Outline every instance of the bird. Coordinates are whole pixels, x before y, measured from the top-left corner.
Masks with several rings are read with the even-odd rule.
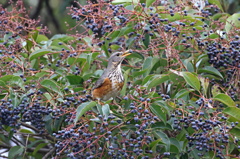
[[[119,95],[120,92],[124,84],[124,77],[122,73],[121,66],[122,61],[126,58],[125,57],[131,54],[129,50],[122,52],[116,52],[112,54],[108,60],[108,64],[106,69],[104,70],[102,75],[100,77],[96,82],[93,87],[91,93],[93,99],[97,100],[100,105],[101,102],[99,101],[106,101],[110,99],[110,98],[114,98]]]

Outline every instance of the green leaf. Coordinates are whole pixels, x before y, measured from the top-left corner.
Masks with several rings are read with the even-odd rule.
[[[232,135],[238,137],[236,138],[240,138],[240,132],[239,134],[240,130],[240,129],[235,127],[236,128],[232,128],[230,131],[230,132]]]
[[[151,67],[152,63],[152,57],[147,57],[144,62],[143,65],[142,70],[149,69],[147,68]]]
[[[49,75],[49,72],[42,71],[35,74],[35,76],[39,78],[43,78],[44,76]]]
[[[144,56],[142,54],[138,53],[134,53],[130,54],[129,56],[126,56],[130,59],[135,58],[144,59]]]
[[[36,140],[27,145],[27,148],[31,148],[35,145],[39,143],[44,142],[44,140]]]
[[[223,112],[236,119],[239,121],[240,121],[240,109],[236,107],[229,107],[225,109],[224,108]]]
[[[15,146],[11,147],[11,149],[9,151],[8,155],[8,159],[14,159],[18,156],[19,156],[23,153],[24,149],[23,147],[19,146]]]
[[[229,32],[232,28],[234,26],[239,28],[240,26],[240,21],[237,19],[240,17],[240,13],[236,13],[227,18],[225,28],[226,32]]]
[[[21,77],[17,76],[13,76],[11,80],[11,82],[17,85],[24,90],[25,90],[24,83]]]
[[[214,97],[219,94],[221,93],[221,92],[218,85],[213,85],[211,89],[211,92],[213,96]]]
[[[165,144],[166,150],[166,151],[170,151],[170,141],[167,135],[161,131],[156,130],[158,131],[153,132],[157,138],[161,138],[163,143]]]
[[[6,83],[4,81],[0,80],[0,86],[6,86]]]
[[[165,125],[166,123],[166,113],[162,111],[164,110],[161,109],[161,106],[153,103],[150,105],[150,108],[154,115],[155,114]]]
[[[92,101],[91,102],[87,102],[83,103],[79,106],[78,107],[76,113],[76,118],[74,120],[75,125],[77,122],[83,114],[89,110],[94,106],[96,106],[96,102]]]
[[[126,89],[128,80],[128,76],[130,72],[131,69],[129,69],[124,72],[124,77],[125,81],[124,79],[124,84],[122,89],[120,93],[123,97],[126,93]]]
[[[34,133],[30,130],[32,129],[20,129],[19,132],[23,133],[32,134]]]
[[[147,90],[150,90],[151,88],[156,86],[168,80],[169,79],[168,75],[156,75],[158,76],[154,77],[148,85]]]
[[[209,38],[214,39],[219,38],[219,34],[213,33],[214,34],[211,34],[210,33]]]
[[[209,3],[214,4],[220,9],[221,9],[222,12],[224,12],[223,7],[222,9],[221,1],[217,0],[208,0]]]
[[[149,34],[145,34],[145,40],[143,42],[146,48],[148,48],[150,41],[150,35]]]
[[[56,39],[52,41],[51,45],[51,49],[55,50],[60,51],[63,49],[67,50],[71,50],[70,49],[64,42],[63,45],[59,45],[59,42],[63,42],[60,40]]]
[[[53,106],[55,106],[55,102],[53,101],[56,101],[52,99],[55,97],[50,96],[52,95],[47,92],[46,92],[43,94],[46,98],[52,105]]]
[[[11,80],[14,76],[15,75],[4,75],[6,76],[2,76],[0,79],[2,81],[7,82]]]
[[[132,77],[136,77],[144,74],[147,70],[146,68],[145,70],[141,70],[141,71],[134,70],[133,74],[132,72]]]
[[[179,152],[182,148],[181,144],[179,142],[176,138],[170,138],[171,148],[171,152],[175,153],[179,153]]]
[[[82,78],[82,77],[74,75],[70,76],[66,76],[66,78],[67,78],[69,83],[71,84],[69,85],[82,85],[84,81]]]
[[[182,74],[185,80],[190,86],[194,88],[194,89],[199,91],[200,89],[200,82],[198,78],[193,74],[189,72],[182,72]]]
[[[221,93],[219,94],[216,95],[216,97],[215,95],[213,99],[221,102],[230,107],[235,107],[236,106],[235,102],[231,99],[231,97],[225,94]]]
[[[35,155],[39,150],[47,145],[47,143],[40,143],[39,146],[38,144],[34,150],[33,154]]]
[[[40,43],[44,41],[48,41],[49,39],[48,40],[47,36],[40,34],[38,34],[36,41],[38,43]]]
[[[151,6],[152,3],[156,1],[154,0],[146,0],[146,5],[147,7]]]
[[[65,43],[66,43],[71,40],[72,40],[76,39],[72,36],[69,36],[65,34],[56,34],[49,40],[53,40],[57,39],[64,42]]]
[[[33,42],[29,40],[27,40],[26,43],[25,47],[28,51],[32,51],[31,50],[33,46]]]
[[[37,50],[32,53],[31,53],[29,57],[30,61],[44,55],[50,53],[52,53],[52,50],[50,49],[40,49],[38,50]]]
[[[36,41],[38,37],[39,33],[39,31],[37,30],[32,31],[34,32],[32,35],[32,39]]]
[[[107,119],[110,113],[110,108],[108,104],[106,104],[102,106],[102,112],[104,116],[104,118],[106,118]]]
[[[194,68],[192,62],[191,63],[191,58],[184,60],[183,63],[187,70],[186,71],[190,72],[194,72]]]
[[[80,63],[82,67],[84,64],[85,66],[86,61],[86,57],[82,58],[77,58],[69,57],[67,60],[68,64],[71,65],[75,64],[76,63]]]
[[[178,92],[175,96],[174,98],[181,98],[187,95],[191,92],[195,90],[191,89],[187,89],[189,90],[183,89],[179,91]]]
[[[202,73],[206,72],[207,73],[216,75],[222,78],[223,80],[223,77],[221,73],[215,68],[211,66],[206,66],[202,69],[200,69],[199,68],[198,73]]]
[[[168,123],[166,124],[163,122],[157,122],[155,123],[150,127],[153,129],[157,129],[164,130],[164,129],[168,130],[172,130],[171,124],[170,126]]]
[[[112,2],[113,4],[126,3],[132,3],[137,4],[138,2],[138,0],[113,0]]]
[[[144,62],[143,65],[142,70],[148,69],[147,70],[143,75],[144,77],[148,75],[149,75],[149,74],[151,71],[154,65],[158,62],[159,62],[159,58],[153,57],[147,57]]]
[[[45,88],[49,90],[51,90],[57,93],[61,96],[63,96],[62,92],[61,92],[59,87],[55,81],[50,79],[46,79],[42,81],[41,80],[41,85]]]

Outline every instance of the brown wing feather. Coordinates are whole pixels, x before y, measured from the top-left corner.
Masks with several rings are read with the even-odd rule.
[[[107,70],[104,70],[103,74],[102,74],[98,80],[97,80],[92,89],[93,90],[99,87],[103,84],[106,77],[108,77],[107,74]]]
[[[111,91],[112,87],[112,86],[111,82],[109,78],[105,78],[98,87],[92,89],[92,95],[93,99],[95,99],[100,98],[100,99],[109,92]]]

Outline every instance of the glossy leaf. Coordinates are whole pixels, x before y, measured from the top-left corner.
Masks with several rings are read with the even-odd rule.
[[[37,50],[30,54],[29,59],[30,60],[32,60],[44,55],[54,52],[50,49],[40,49],[38,50]]]
[[[155,0],[146,0],[146,5],[147,7],[151,6],[154,1],[155,3]]]
[[[195,90],[191,89],[187,89],[189,90],[183,89],[179,91],[178,92],[174,97],[175,98],[181,98],[187,95],[191,92]]]
[[[231,134],[232,134],[238,138],[240,138],[240,134],[239,131],[240,133],[240,128],[235,128],[237,127],[233,128],[230,130]],[[239,119],[239,118],[238,117],[238,119]]]
[[[170,151],[170,142],[169,138],[166,134],[161,131],[155,131],[154,133],[156,137],[161,139],[164,144],[165,142],[166,151]]]
[[[225,109],[224,108],[223,112],[234,118],[239,121],[240,121],[240,108],[234,107],[229,107]]]
[[[184,78],[187,83],[196,90],[200,91],[198,90],[200,90],[200,83],[198,78],[193,74],[189,72],[182,72]]]
[[[150,38],[149,34],[145,34],[145,40],[143,42],[146,48],[148,48],[150,42]]]
[[[221,6],[221,1],[217,0],[208,0],[209,3],[214,4],[219,8],[222,10],[220,11],[223,11],[222,4]]]
[[[110,113],[110,108],[108,104],[106,104],[102,106],[102,111],[105,119],[106,118],[107,119]]]
[[[114,4],[125,3],[129,3],[127,2],[132,3],[133,2],[134,3],[138,3],[138,1],[136,0],[113,0],[112,3]]]
[[[222,74],[215,68],[211,66],[205,66],[203,69],[199,69],[199,73],[208,73],[216,75],[219,77],[223,78]]]
[[[75,125],[76,124],[78,120],[79,120],[82,115],[84,115],[85,112],[89,111],[92,107],[96,106],[96,102],[92,101],[91,102],[87,102],[83,103],[79,106],[78,107],[76,111],[76,118],[74,120]]]
[[[69,80],[67,81],[72,85],[82,85],[84,81],[83,80],[80,76],[73,75],[71,76],[67,76],[65,77]]]
[[[168,80],[169,79],[168,75],[158,75],[160,76],[156,76],[153,78],[152,79],[148,84],[147,90],[148,89],[149,90],[154,87],[155,87],[160,84]]]
[[[125,79],[123,87],[120,93],[123,97],[126,93],[126,90],[127,86],[128,76],[130,72],[130,69],[129,69],[125,71],[124,74],[124,79]]]
[[[46,143],[41,143],[37,145],[33,152],[34,155],[42,148],[46,146],[48,144]]]
[[[165,114],[161,108],[161,105],[158,105],[154,103],[154,104],[151,105],[150,108],[153,113],[165,124],[166,122],[166,112]]]
[[[41,81],[41,85],[45,88],[53,91],[57,93],[62,96],[63,96],[62,92],[61,92],[59,87],[57,83],[53,80],[49,79],[44,79],[46,80]]]
[[[213,94],[213,98],[214,97],[221,93],[221,92],[218,85],[213,85],[211,89],[211,93]]]
[[[236,106],[235,102],[231,99],[231,97],[225,94],[219,93],[221,94],[217,94],[216,97],[215,95],[213,99],[221,102],[224,104],[225,104],[230,107],[235,107]]]
[[[10,81],[14,76],[15,75],[6,75],[1,77],[0,76],[0,80],[6,82]]]
[[[8,159],[9,158],[10,159],[14,159],[18,156],[21,156],[22,152],[23,154],[24,148],[21,146],[13,146],[9,151]]]
[[[228,33],[232,28],[233,26],[240,27],[240,21],[238,20],[240,16],[240,13],[236,13],[227,18],[225,28],[225,29]]]

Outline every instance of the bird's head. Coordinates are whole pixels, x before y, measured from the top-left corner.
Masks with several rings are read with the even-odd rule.
[[[112,54],[108,60],[108,69],[113,69],[121,65],[121,64],[125,57],[131,54],[129,50],[128,50],[124,52],[116,52]]]

